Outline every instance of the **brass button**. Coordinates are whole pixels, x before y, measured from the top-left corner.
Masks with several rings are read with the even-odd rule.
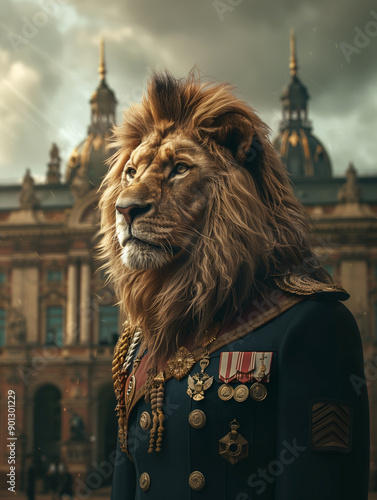
[[[255,382],[250,388],[250,394],[253,399],[257,401],[261,401],[265,399],[267,395],[267,388],[262,384],[258,382]]]
[[[189,484],[192,490],[199,491],[203,489],[205,485],[205,479],[204,475],[200,472],[199,471],[195,471],[190,474],[189,479]]]
[[[221,400],[226,401],[230,400],[233,396],[234,392],[234,388],[230,385],[226,384],[222,384],[219,388],[218,391],[218,395]]]
[[[150,487],[150,477],[148,473],[145,472],[141,474],[139,481],[140,486],[143,491],[148,491],[148,490]]]
[[[235,388],[233,398],[238,402],[242,402],[246,400],[248,398],[249,394],[249,390],[247,386],[243,384],[240,384]]]
[[[151,426],[152,420],[150,415],[147,411],[143,411],[140,417],[140,425],[143,430],[148,430]]]
[[[202,410],[196,409],[192,411],[191,411],[188,417],[188,420],[190,424],[193,428],[198,429],[203,428],[206,423],[206,416],[205,414]]]

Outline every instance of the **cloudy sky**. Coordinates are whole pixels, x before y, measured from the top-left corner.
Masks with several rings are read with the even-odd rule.
[[[281,115],[279,97],[289,78],[289,31],[292,26],[296,32],[300,78],[307,86],[311,97],[309,111],[315,133],[324,143],[332,159],[335,175],[342,175],[351,159],[361,175],[377,174],[377,2],[370,0],[357,3],[353,0],[319,0],[309,2],[300,0],[107,0],[0,0],[0,183],[17,182],[29,166],[38,180],[43,180],[51,142],[56,142],[60,148],[64,166],[73,147],[85,137],[90,115],[88,101],[97,84],[98,48],[101,35],[105,37],[108,84],[115,90],[119,102],[118,121],[121,120],[121,110],[140,98],[149,74],[154,69],[168,69],[176,76],[184,76],[196,64],[204,75],[212,79],[229,81],[238,87],[240,96],[249,102],[276,133]]]

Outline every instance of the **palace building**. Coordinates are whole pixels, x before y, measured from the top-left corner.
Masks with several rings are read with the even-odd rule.
[[[98,86],[90,99],[91,116],[87,136],[71,153],[64,172],[58,146],[53,144],[50,150],[45,184],[35,184],[31,171],[26,171],[21,185],[0,185],[0,426],[7,430],[7,392],[12,389],[16,392],[17,456],[20,488],[27,454],[36,454],[42,467],[59,455],[75,476],[84,479],[92,470],[103,471],[105,463],[113,463],[117,428],[111,370],[113,347],[123,327],[111,286],[106,283],[96,256],[99,220],[97,206],[99,185],[108,168],[105,162],[113,153],[108,144],[117,106],[116,96],[107,83],[103,43],[101,42]],[[342,177],[333,176],[331,160],[323,144],[313,133],[308,111],[309,93],[298,74],[294,34],[291,34],[290,82],[282,95],[282,119],[279,133],[273,142],[290,174],[296,195],[301,200],[312,219],[323,264],[352,296],[346,303],[357,320],[363,341],[371,410],[371,489],[377,489],[377,182],[377,176],[358,176],[356,168],[350,163]],[[0,475],[5,484],[9,467],[5,453],[0,456]],[[93,488],[108,484],[112,477],[98,471],[99,481]],[[332,367],[323,367],[331,377]],[[357,392],[359,381],[352,381]]]
[[[99,70],[100,83],[90,99],[91,119],[87,136],[73,151],[68,161],[65,173],[61,172],[61,160],[58,147],[53,143],[50,152],[45,184],[36,185],[30,172],[26,172],[21,185],[0,186],[0,366],[1,394],[6,395],[9,388],[15,390],[17,399],[18,471],[24,469],[25,455],[33,452],[47,462],[60,455],[68,465],[70,472],[83,477],[97,464],[111,460],[111,452],[116,448],[116,429],[115,400],[111,376],[112,351],[122,327],[112,287],[104,285],[104,277],[100,271],[95,249],[99,222],[97,189],[108,167],[104,162],[112,153],[107,144],[115,119],[116,97],[107,82],[102,42]],[[6,397],[1,398],[0,423],[6,430]],[[0,456],[0,471],[2,476],[9,470],[5,455]],[[103,477],[103,485],[110,479]]]

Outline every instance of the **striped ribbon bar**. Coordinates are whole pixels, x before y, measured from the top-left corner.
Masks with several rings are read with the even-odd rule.
[[[219,373],[219,379],[225,383],[228,383],[237,380],[242,383],[245,383],[251,381],[253,377],[253,372],[255,365],[255,352],[223,352],[220,354]]]

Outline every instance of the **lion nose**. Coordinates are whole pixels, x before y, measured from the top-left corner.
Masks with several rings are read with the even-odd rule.
[[[151,205],[150,204],[144,205],[138,205],[135,204],[124,207],[120,206],[116,206],[116,210],[123,215],[126,221],[131,225],[135,218],[146,213],[151,209]]]

